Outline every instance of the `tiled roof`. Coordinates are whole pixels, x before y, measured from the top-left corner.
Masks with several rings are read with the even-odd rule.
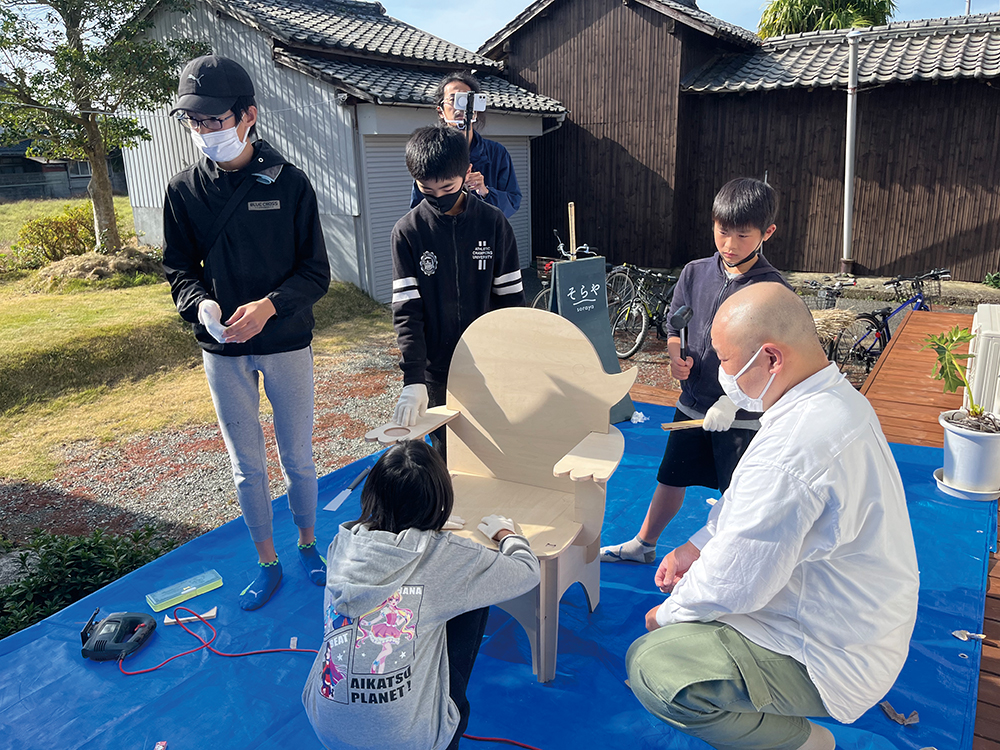
[[[433,106],[437,104],[433,95],[441,77],[441,72],[398,68],[386,65],[368,64],[327,59],[292,50],[277,50],[274,57],[279,63],[323,79],[364,99],[381,104],[407,104]],[[499,77],[478,75],[484,93],[488,95],[490,109],[497,111],[547,115],[560,115],[566,112],[565,107],[555,100],[529,92]]]
[[[710,35],[736,43],[743,47],[760,45],[760,39],[752,32],[717,18],[699,9],[695,0],[637,0],[637,1],[674,19],[698,29]],[[480,54],[489,54],[531,20],[558,0],[536,0],[479,48]]]
[[[250,25],[261,29],[287,45],[299,47],[305,46],[349,55],[407,62],[415,62],[481,69],[498,67],[498,63],[388,16],[380,3],[360,0],[207,0],[211,5]]]
[[[969,78],[987,79],[1000,76],[1000,14],[979,15],[912,21],[859,29],[859,86],[876,85],[894,82],[930,81]],[[689,75],[682,85],[683,90],[695,92],[743,92],[798,87],[847,87],[849,56],[848,30],[805,33],[768,38],[760,49],[752,53],[723,56]]]

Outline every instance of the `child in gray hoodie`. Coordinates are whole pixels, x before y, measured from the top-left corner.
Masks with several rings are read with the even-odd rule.
[[[328,550],[324,613],[324,640],[303,691],[303,703],[313,728],[326,747],[381,748],[435,750],[456,748],[469,716],[459,708],[480,643],[448,644],[447,622],[467,612],[519,596],[539,584],[539,565],[525,538],[513,532],[512,521],[496,515],[484,518],[478,529],[499,544],[499,552],[441,529],[453,511],[453,491],[450,477],[441,455],[421,441],[408,441],[390,448],[373,467],[362,493],[362,517],[357,521],[343,524]],[[450,667],[448,655],[457,649],[472,657],[464,660],[460,675]],[[481,631],[468,637],[481,639]]]

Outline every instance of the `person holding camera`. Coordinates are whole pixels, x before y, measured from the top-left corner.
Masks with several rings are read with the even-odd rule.
[[[521,203],[521,193],[509,152],[499,143],[483,138],[474,128],[478,112],[485,110],[485,102],[481,105],[484,109],[477,109],[474,103],[471,132],[466,126],[465,93],[481,99],[481,85],[475,77],[465,72],[454,72],[444,77],[439,83],[434,98],[438,102],[437,111],[442,123],[466,133],[469,140],[471,166],[466,176],[465,186],[469,193],[500,209],[508,219],[516,213]],[[424,199],[415,182],[412,189],[410,207],[414,208]]]

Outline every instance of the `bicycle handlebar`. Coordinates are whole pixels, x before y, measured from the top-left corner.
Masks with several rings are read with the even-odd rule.
[[[951,274],[950,269],[944,268],[936,268],[919,275],[911,277],[906,277],[901,275],[887,281],[883,282],[883,286],[897,286],[903,283],[910,282],[922,282],[929,279],[936,280],[951,280]]]

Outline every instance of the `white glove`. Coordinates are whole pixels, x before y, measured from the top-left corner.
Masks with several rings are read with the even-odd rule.
[[[199,303],[198,310],[198,320],[219,343],[224,343],[224,336],[225,328],[221,322],[221,317],[222,313],[221,308],[216,301],[206,298]]]
[[[425,413],[428,406],[428,392],[425,384],[413,384],[404,386],[395,409],[393,420],[395,424],[406,427],[413,426]]]
[[[727,431],[732,427],[738,408],[734,403],[727,395],[723,395],[716,402],[707,412],[703,422],[703,429],[710,432]]]
[[[458,515],[452,514],[441,528],[444,530],[461,530],[465,524],[465,520]]]
[[[515,534],[513,521],[510,519],[497,514],[484,517],[478,527],[479,531],[492,541],[501,530],[507,530]]]

